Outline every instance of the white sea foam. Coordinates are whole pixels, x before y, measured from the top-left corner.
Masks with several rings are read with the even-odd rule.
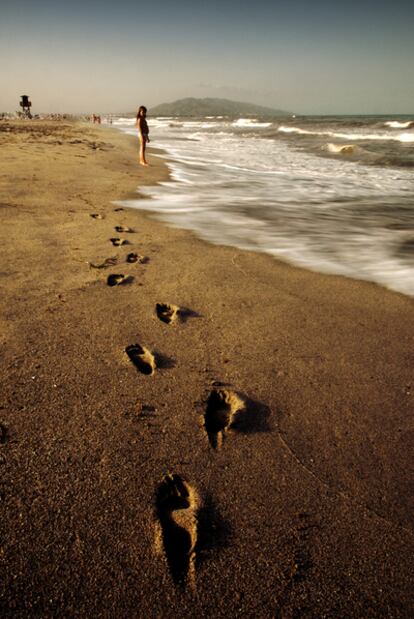
[[[135,117],[133,118],[128,118],[118,117],[120,118],[113,119],[113,123],[112,124],[116,126],[122,126],[135,124]]]
[[[408,128],[414,124],[414,121],[410,120],[410,121],[403,122],[399,121],[386,121],[384,124],[389,127],[397,129],[402,128]]]
[[[329,142],[326,146],[326,150],[329,152],[336,154],[341,154],[350,155],[355,154],[357,147],[354,145],[345,145],[330,143]]]
[[[180,123],[183,127],[188,128],[210,129],[215,127],[219,124],[215,122],[195,121],[184,121]]]
[[[236,127],[251,128],[263,128],[271,126],[272,122],[258,122],[257,119],[245,118],[240,118],[232,123],[232,126]]]
[[[350,140],[370,140],[387,141],[412,142],[414,141],[414,132],[412,133],[407,132],[398,134],[382,133],[368,133],[361,132],[357,133],[351,132],[340,132],[326,131],[308,130],[296,127],[282,126],[278,126],[278,132],[285,133],[292,133],[292,134],[325,136]]]
[[[302,128],[283,126],[283,125],[278,127],[278,131],[280,132],[287,133],[294,133],[299,134],[310,135],[314,132],[308,130],[300,129]]]
[[[201,141],[203,138],[203,134],[199,133],[200,132],[197,132],[193,133],[189,133],[185,135],[186,139],[196,141]]]
[[[414,132],[410,133],[407,132],[405,133],[400,134],[398,138],[400,142],[404,142],[409,143],[414,142]]]
[[[232,123],[234,127],[235,126],[248,126],[252,124],[257,122],[257,119],[247,118],[240,118],[238,119]]]

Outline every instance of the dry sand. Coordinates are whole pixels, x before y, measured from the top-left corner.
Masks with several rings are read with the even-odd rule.
[[[367,283],[317,274],[283,264],[267,256],[206,244],[185,231],[170,229],[133,209],[117,210],[112,201],[130,198],[137,186],[168,179],[163,161],[150,155],[150,169],[137,166],[137,141],[108,128],[33,121],[29,123],[0,123],[1,308],[0,489],[0,616],[9,617],[181,618],[186,617],[413,617],[414,611],[412,579],[413,533],[413,418],[414,312],[412,299]],[[108,275],[125,275],[121,285],[107,286]],[[126,263],[131,252],[149,258],[145,262]],[[114,246],[110,238],[127,238],[128,245]],[[135,232],[116,232],[115,226],[131,227]],[[118,262],[96,269],[110,257]]]

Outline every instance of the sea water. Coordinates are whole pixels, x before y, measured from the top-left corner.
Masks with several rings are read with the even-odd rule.
[[[127,205],[153,212],[157,217],[174,226],[189,229],[208,241],[267,253],[291,263],[318,271],[372,281],[408,295],[414,295],[414,117],[293,117],[284,119],[208,117],[194,119],[154,118],[148,117],[151,145],[161,149],[171,172],[171,181],[138,189],[145,199],[129,201]],[[126,133],[134,133],[133,118],[117,118],[113,123]]]

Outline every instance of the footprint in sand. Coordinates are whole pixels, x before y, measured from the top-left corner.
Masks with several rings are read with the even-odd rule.
[[[93,213],[89,215],[91,216],[89,217],[100,220],[104,218],[103,217],[101,214]]]
[[[115,231],[119,233],[135,233],[135,230],[131,228],[126,226],[118,225],[119,226],[115,226]]]
[[[199,501],[196,491],[183,478],[176,474],[167,474],[158,489],[155,502],[158,521],[157,532],[157,542],[161,542],[171,575],[174,583],[183,587],[187,584],[194,588],[195,584],[195,550],[197,539],[197,518],[199,506]]]
[[[129,241],[125,239],[112,237],[110,240],[113,245],[118,247],[124,245],[129,244]]]
[[[214,389],[208,397],[206,409],[204,416],[204,426],[211,446],[215,449],[219,449],[222,444],[224,434],[231,426],[237,413],[245,409],[245,403],[243,399],[233,391],[226,389]]]
[[[156,360],[153,354],[149,350],[143,347],[138,344],[130,345],[126,347],[125,351],[131,361],[137,369],[140,372],[146,375],[152,375],[157,367]]]
[[[107,285],[112,287],[114,286],[123,285],[127,284],[132,283],[134,278],[131,276],[126,276],[123,274],[112,274],[108,276],[107,281]]]
[[[157,316],[161,321],[167,324],[170,324],[175,321],[179,315],[180,310],[179,306],[162,303],[157,303],[155,308]]]
[[[0,423],[0,444],[5,444],[7,441],[7,427]]]
[[[138,263],[136,262],[143,264],[148,262],[150,260],[145,256],[143,256],[133,252],[132,252],[128,254],[126,258],[126,262],[131,263]]]

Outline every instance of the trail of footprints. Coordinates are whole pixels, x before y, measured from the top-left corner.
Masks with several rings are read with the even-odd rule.
[[[173,581],[177,586],[195,588],[195,566],[198,531],[198,518],[201,502],[196,489],[176,473],[168,473],[157,488],[155,499],[156,533],[157,546],[161,549],[167,564]],[[225,435],[232,427],[239,413],[245,410],[245,401],[235,392],[229,389],[213,389],[207,399],[203,420],[203,424],[210,446],[215,450],[219,450],[222,446]],[[137,343],[125,347],[126,356],[138,372],[148,376],[153,375],[158,366],[156,356],[149,349]],[[175,323],[186,313],[174,304],[156,303],[155,312],[159,320],[169,326]],[[133,279],[123,274],[112,274],[107,277],[107,285],[112,287],[122,285]],[[144,263],[149,259],[134,252],[129,252],[126,257],[126,263]],[[117,257],[110,257],[100,264],[89,263],[92,268],[101,269],[116,265],[118,261]],[[114,237],[109,240],[117,247],[129,244],[128,239]],[[134,229],[119,224],[114,230],[119,233],[135,233]],[[91,214],[93,219],[103,219],[103,215]],[[0,425],[0,443],[4,438],[3,429]],[[124,210],[118,207],[115,211]]]

